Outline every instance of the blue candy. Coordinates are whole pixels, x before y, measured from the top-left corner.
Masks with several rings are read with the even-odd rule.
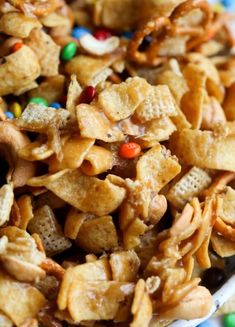
[[[56,109],[58,109],[62,108],[61,104],[57,102],[55,102],[49,105],[51,106],[48,106]]]
[[[87,34],[90,34],[91,32],[90,30],[84,27],[78,26],[76,27],[74,27],[71,34],[73,37],[79,40],[81,37]]]
[[[5,114],[8,119],[14,119],[14,114],[12,112],[8,111],[6,111]]]
[[[226,7],[227,8],[233,5],[234,4],[234,0],[221,0],[222,5]]]
[[[197,326],[198,327],[213,327],[214,326],[213,323],[208,320],[204,322]]]
[[[127,39],[131,39],[132,38],[134,33],[131,31],[128,31],[124,32],[121,36]]]

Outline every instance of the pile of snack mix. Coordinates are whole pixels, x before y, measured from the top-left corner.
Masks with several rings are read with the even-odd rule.
[[[223,284],[231,272],[226,267],[226,262],[235,252],[235,34],[233,14],[203,0],[49,0],[0,0],[0,260],[0,327],[120,326],[141,327],[163,327],[178,319],[192,319],[206,316],[212,308],[212,293]]]

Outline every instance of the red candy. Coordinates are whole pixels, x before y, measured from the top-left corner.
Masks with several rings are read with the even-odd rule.
[[[87,88],[86,86],[81,94],[80,99],[80,103],[87,103],[87,104],[91,103],[95,96],[96,92],[95,88],[92,86],[87,86]]]
[[[112,35],[112,34],[109,30],[105,29],[97,29],[93,34],[94,37],[99,40],[105,40],[111,37]]]

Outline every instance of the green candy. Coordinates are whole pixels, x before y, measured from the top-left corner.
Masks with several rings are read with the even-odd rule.
[[[64,46],[61,52],[61,59],[64,61],[68,61],[72,59],[76,54],[77,50],[77,44],[74,42],[69,42],[68,44]]]
[[[225,315],[223,319],[224,327],[235,327],[235,313],[233,313]]]
[[[45,99],[41,97],[34,97],[30,99],[29,102],[29,103],[33,103],[45,106],[48,106],[49,105],[46,99]]]

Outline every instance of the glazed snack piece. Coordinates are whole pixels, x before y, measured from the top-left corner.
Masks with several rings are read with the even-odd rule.
[[[211,285],[201,285],[201,279],[213,269],[224,268],[226,258],[235,255],[234,187],[235,171],[233,145],[235,141],[234,108],[234,86],[235,78],[233,48],[234,42],[230,24],[233,18],[224,13],[215,13],[206,0],[126,1],[107,0],[66,2],[46,0],[42,3],[38,1],[2,1],[0,5],[0,72],[2,76],[0,84],[0,157],[1,161],[0,216],[0,324],[19,327],[84,326],[106,326],[157,327],[169,325],[173,320],[201,318],[208,314],[212,305]]]

